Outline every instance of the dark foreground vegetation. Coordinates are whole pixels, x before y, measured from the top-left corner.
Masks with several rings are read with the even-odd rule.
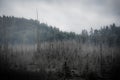
[[[90,32],[83,30],[81,34],[76,34],[73,32],[63,32],[58,29],[43,23],[39,23],[38,21],[34,20],[28,20],[23,18],[19,18],[3,16],[4,17],[0,17],[0,70],[0,77],[4,79],[25,80],[120,80],[120,75],[119,77],[120,71],[120,27],[113,24],[109,26],[101,27],[101,29],[97,30],[93,30],[92,27]]]

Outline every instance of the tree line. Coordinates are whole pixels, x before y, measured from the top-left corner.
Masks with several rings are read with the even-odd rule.
[[[61,31],[57,28],[52,26],[50,26],[44,23],[40,23],[40,22],[36,20],[30,19],[29,20],[24,18],[18,18],[11,16],[0,16],[0,44],[2,44],[8,42],[11,44],[19,44],[23,43],[26,44],[31,44],[36,43],[36,42],[39,37],[39,41],[42,42],[62,41],[69,40],[75,40],[82,43],[91,43],[96,45],[99,44],[105,44],[109,46],[120,46],[120,26],[116,26],[114,23],[108,26],[104,26],[99,29],[93,29],[92,27],[89,33],[87,30],[82,30],[81,34],[77,34],[74,32],[69,32]],[[37,32],[38,30],[38,34]]]

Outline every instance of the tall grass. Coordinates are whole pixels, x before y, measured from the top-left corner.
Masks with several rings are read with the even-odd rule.
[[[115,68],[115,65],[118,69],[118,63],[119,57],[118,59],[119,53],[120,51],[118,47],[110,47],[106,45],[102,44],[103,45],[96,45],[85,43],[84,44],[73,40],[68,40],[70,41],[63,41],[45,42],[40,44],[39,48],[39,52],[37,52],[36,47],[37,46],[28,46],[24,45],[15,47],[10,47],[8,53],[6,54],[3,53],[2,48],[0,49],[1,55],[2,58],[6,56],[6,58],[4,58],[4,63],[9,63],[9,65],[10,69],[17,70],[21,70],[33,72],[39,72],[44,74],[46,73],[50,74],[55,77],[56,75],[58,79],[59,77],[59,75],[64,73],[63,70],[64,63],[66,62],[71,72],[71,76],[76,75],[80,76],[81,78],[85,78],[86,80],[91,78],[92,76],[97,79],[97,78],[104,79],[108,78],[113,79],[111,78],[113,75],[111,71],[114,71],[115,74],[114,66]],[[48,76],[47,74],[46,76]]]

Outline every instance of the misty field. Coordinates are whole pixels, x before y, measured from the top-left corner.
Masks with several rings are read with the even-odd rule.
[[[1,55],[0,53],[1,60],[0,60],[2,65],[1,68],[3,68],[2,70],[6,69],[16,71],[18,74],[20,70],[22,74],[23,73],[30,73],[25,75],[30,75],[35,74],[39,75],[39,78],[37,79],[48,80],[61,80],[65,79],[72,80],[111,80],[116,78],[117,76],[118,78],[117,73],[116,71],[120,70],[119,67],[120,66],[119,61],[119,56],[120,56],[119,52],[120,52],[119,48],[115,47],[110,47],[106,45],[100,44],[102,45],[97,45],[85,43],[85,44],[72,40],[73,41],[68,40],[70,41],[60,41],[50,42],[46,42],[39,44],[39,49],[37,49],[36,45],[19,45],[14,47],[10,47],[9,45],[8,51],[4,50],[1,45],[0,49]]]
[[[117,25],[113,23],[112,25],[108,26],[104,26],[97,30],[97,29],[93,30],[92,27],[89,33],[87,30],[82,30],[81,34],[77,34],[73,32],[68,32],[62,31],[55,27],[47,25],[48,24],[42,23],[41,23],[37,20],[28,19],[22,18],[18,18],[11,16],[0,16],[0,77],[4,79],[27,80],[120,80],[120,75],[119,77],[120,71],[120,26],[115,26]]]

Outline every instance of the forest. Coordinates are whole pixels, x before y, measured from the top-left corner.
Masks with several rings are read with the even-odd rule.
[[[88,33],[88,31],[84,29],[80,34],[76,34],[75,32],[68,32],[62,31],[55,27],[44,23],[42,23],[37,20],[21,18],[19,18],[12,16],[0,16],[0,70],[2,77],[6,79],[7,78],[29,80],[119,80],[120,78],[119,73],[120,75],[120,26],[117,26],[114,22],[109,25],[103,26],[99,29],[93,29],[91,26],[91,29]]]

